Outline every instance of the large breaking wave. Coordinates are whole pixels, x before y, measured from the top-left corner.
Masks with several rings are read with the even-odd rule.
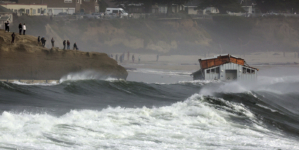
[[[296,90],[299,86],[299,80],[295,77],[285,77],[283,78],[260,78],[257,83],[205,81],[183,81],[172,84],[152,84],[137,82],[121,81],[112,79],[104,80],[85,79],[75,80],[64,80],[61,84],[46,85],[23,85],[11,83],[0,82],[0,101],[1,105],[0,128],[0,149],[7,149],[130,149],[237,149],[299,149],[298,139],[299,131],[299,111],[297,107],[299,103],[299,95]]]

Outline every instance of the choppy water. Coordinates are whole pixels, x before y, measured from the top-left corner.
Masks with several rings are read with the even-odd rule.
[[[298,76],[278,77],[260,77],[257,82],[246,83],[246,82],[191,81],[185,72],[166,72],[138,70],[130,73],[130,81],[120,81],[111,79],[97,80],[90,76],[75,74],[63,78],[61,84],[31,85],[12,83],[0,82],[0,149],[47,149],[51,150],[68,149],[121,149],[125,150],[132,149],[174,149],[194,150],[200,149],[299,149],[299,92],[299,80]],[[146,82],[139,82],[143,78]]]

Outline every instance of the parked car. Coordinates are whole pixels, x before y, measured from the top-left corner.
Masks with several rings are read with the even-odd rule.
[[[94,19],[94,16],[91,14],[87,14],[83,17],[85,18],[92,19]]]
[[[83,12],[79,12],[81,13],[74,13],[73,15],[77,16],[77,18],[82,19],[87,15]]]
[[[128,17],[128,13],[124,10],[121,8],[106,8],[105,14],[108,16],[115,16],[115,15],[121,18],[126,17]]]
[[[102,13],[92,13],[92,15],[95,19],[99,19],[103,17]]]
[[[61,12],[56,15],[58,16],[67,16],[69,14],[65,12]]]

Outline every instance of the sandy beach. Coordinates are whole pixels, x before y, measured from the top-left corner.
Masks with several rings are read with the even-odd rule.
[[[201,58],[206,58],[213,57],[220,54],[208,54],[207,56],[201,55],[159,55],[159,59],[157,62],[157,55],[149,54],[130,54],[129,61],[126,53],[124,62],[119,64],[129,69],[139,68],[156,69],[166,70],[189,71],[195,71],[199,69],[199,64],[198,60]],[[242,55],[233,55],[242,58],[250,65],[261,68],[270,68],[274,66],[288,66],[299,67],[298,62],[299,64],[299,58],[297,57],[297,53],[293,52],[285,53],[285,57],[283,56],[283,52],[268,52],[266,53],[262,52],[257,53],[253,53],[249,55],[245,55],[245,57]],[[136,56],[134,64],[132,60],[132,55]],[[115,52],[113,55],[115,59],[115,54],[121,55]],[[140,62],[137,61],[140,57]]]

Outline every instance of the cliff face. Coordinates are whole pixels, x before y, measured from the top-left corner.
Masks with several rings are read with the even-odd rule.
[[[11,44],[11,33],[7,33],[0,29],[0,79],[21,79],[44,80],[59,80],[63,76],[72,73],[88,70],[99,72],[99,77],[113,77],[115,78],[126,79],[128,74],[126,70],[122,66],[118,65],[116,61],[110,58],[107,54],[94,52],[86,52],[71,50],[62,50],[57,48],[51,49],[47,49],[37,44],[37,37],[32,36],[28,35],[16,35],[15,44]],[[49,38],[47,42],[48,43],[50,42]]]
[[[222,53],[248,53],[264,51],[293,51],[299,48],[298,42],[299,38],[299,32],[297,18],[253,18],[222,16],[216,16],[211,20],[207,19],[195,20],[190,19],[174,20],[153,20],[149,19],[141,20],[103,20],[99,21],[95,20],[75,21],[68,23],[55,22],[46,25],[46,34],[54,37],[58,39],[69,39],[72,41],[80,41],[81,46],[88,47],[93,51],[116,52],[125,52],[127,51],[139,53],[153,53],[176,54],[194,54],[210,52],[219,53],[222,48]]]
[[[223,16],[215,16],[211,19],[180,19],[176,20],[138,19],[127,19],[95,20],[82,19],[84,20],[68,20],[57,17],[52,21],[45,17],[32,17],[24,16],[16,19],[15,22],[25,22],[27,26],[27,32],[36,36],[44,36],[48,39],[54,37],[58,46],[62,47],[62,40],[70,40],[72,43],[77,42],[79,47],[85,51],[92,51],[110,53],[121,53],[129,51],[132,53],[171,54],[196,55],[206,53],[225,53],[238,54],[258,52],[277,51],[282,51],[289,52],[298,51],[299,47],[299,35],[298,18],[276,16],[272,17],[248,18],[243,17]],[[10,28],[16,31],[18,23]],[[51,47],[49,41],[47,47]]]

